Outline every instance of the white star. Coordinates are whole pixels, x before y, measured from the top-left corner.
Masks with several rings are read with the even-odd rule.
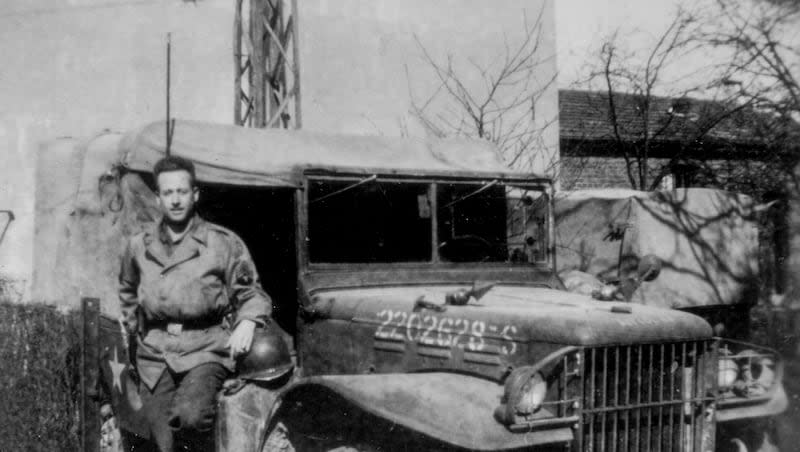
[[[118,388],[119,391],[122,392],[121,383],[121,374],[122,370],[126,367],[125,363],[121,363],[118,359],[117,349],[118,348],[114,347],[114,351],[113,360],[109,360],[109,365],[113,375],[113,388]]]

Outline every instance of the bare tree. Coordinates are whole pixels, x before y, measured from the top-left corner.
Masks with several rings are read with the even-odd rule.
[[[783,191],[794,178],[793,169],[800,156],[800,54],[800,36],[796,33],[800,25],[800,3],[795,0],[753,0],[747,1],[717,0],[719,12],[703,31],[702,40],[720,50],[727,51],[729,57],[721,66],[720,82],[734,89],[739,98],[750,99],[767,120],[762,122],[759,137],[769,146],[764,182],[772,182],[773,190]],[[800,191],[800,186],[796,186],[796,191]]]
[[[800,47],[800,36],[796,33],[800,26],[800,3],[795,0],[750,0],[746,1],[716,0],[720,11],[708,24],[702,36],[705,42],[717,49],[727,53],[727,61],[723,64],[721,81],[735,90],[740,96],[753,99],[759,110],[764,112],[771,119],[763,124],[763,129],[759,135],[769,146],[768,158],[760,171],[748,174],[770,198],[781,201],[775,205],[769,229],[773,243],[771,249],[773,262],[769,263],[775,276],[775,290],[782,294],[788,289],[796,294],[800,284],[790,257],[797,249],[797,238],[790,231],[796,214],[789,215],[788,211],[800,208],[800,182],[794,170],[800,158]]]
[[[716,47],[729,51],[730,58],[725,66],[724,82],[739,88],[741,95],[755,98],[760,108],[770,110],[778,115],[792,115],[796,120],[800,110],[800,38],[796,32],[800,22],[800,2],[783,0],[754,0],[747,2],[727,0],[717,0],[720,12],[710,24],[703,36],[707,42]]]
[[[627,178],[632,188],[642,190],[655,190],[678,163],[691,159],[695,165],[695,158],[701,144],[710,140],[712,131],[722,123],[749,111],[754,102],[737,94],[733,95],[719,83],[715,65],[703,65],[676,75],[676,67],[683,63],[682,58],[701,49],[698,34],[702,24],[697,14],[680,8],[664,32],[657,36],[652,46],[629,52],[623,47],[623,39],[618,30],[602,43],[596,63],[590,70],[587,79],[589,86],[598,86],[606,94],[591,106],[598,117],[607,122],[607,140],[612,147],[612,153],[624,159]],[[708,100],[699,102],[687,97],[691,95],[704,95]],[[624,36],[628,43],[632,36]]]
[[[423,100],[416,99],[411,88],[412,114],[435,136],[463,136],[489,140],[497,144],[508,165],[523,169],[531,169],[536,155],[543,149],[542,132],[556,121],[558,115],[536,122],[536,104],[548,88],[554,85],[556,77],[555,71],[542,79],[542,68],[556,56],[544,54],[542,35],[542,8],[532,25],[524,18],[524,34],[519,42],[512,44],[505,40],[502,53],[497,60],[490,63],[482,64],[470,58],[464,65],[450,54],[438,61],[418,38],[417,43],[425,62],[433,71],[438,81],[438,88]],[[480,86],[476,86],[475,80],[480,81]]]

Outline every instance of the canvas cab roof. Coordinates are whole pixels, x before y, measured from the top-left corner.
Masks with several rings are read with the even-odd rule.
[[[438,175],[523,179],[549,179],[544,176],[512,170],[505,165],[497,148],[491,142],[460,138],[430,139],[325,134],[303,130],[259,129],[194,121],[180,120],[175,122],[171,145],[171,154],[188,158],[195,163],[198,179],[208,183],[257,186],[294,187],[301,186],[303,174],[310,169],[369,174]],[[120,161],[123,167],[136,171],[150,172],[156,161],[165,155],[166,143],[166,125],[163,121],[149,124],[124,136],[120,143]]]

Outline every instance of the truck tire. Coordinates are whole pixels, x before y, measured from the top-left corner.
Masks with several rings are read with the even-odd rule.
[[[716,448],[718,452],[780,452],[778,445],[777,437],[774,429],[751,430],[743,429],[736,437],[727,437],[719,441]]]
[[[379,417],[363,409],[336,393],[313,387],[305,387],[302,391],[298,391],[280,401],[269,421],[260,445],[260,452],[384,452],[417,450],[451,452],[459,449],[413,431],[391,420]]]
[[[777,444],[776,438],[768,432],[765,432],[762,439],[761,443],[756,447],[751,450],[754,452],[781,452]]]

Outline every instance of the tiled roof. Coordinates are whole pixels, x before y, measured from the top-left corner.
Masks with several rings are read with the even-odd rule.
[[[767,115],[755,112],[751,109],[741,109],[729,115],[730,106],[720,102],[690,98],[675,98],[650,96],[649,135],[653,141],[670,142],[685,142],[689,140],[722,141],[734,144],[760,144],[758,129],[770,119]],[[615,138],[612,122],[610,118],[607,92],[572,90],[559,90],[560,134],[562,139],[592,140],[610,140]],[[644,97],[623,93],[615,93],[614,97],[620,134],[623,139],[635,140],[643,138],[644,123],[642,109]]]

